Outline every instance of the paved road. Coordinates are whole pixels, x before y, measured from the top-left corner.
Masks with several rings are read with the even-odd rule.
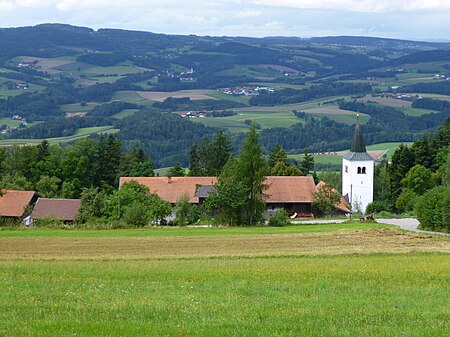
[[[291,220],[291,223],[296,224],[333,224],[342,223],[348,220],[341,220],[337,219],[335,220]]]
[[[419,224],[420,224],[418,220],[413,218],[405,218],[403,219],[376,219],[376,222],[383,224],[388,224],[397,226],[404,230],[423,233],[432,234],[446,235],[450,235],[450,234],[439,232],[427,231],[418,229]]]

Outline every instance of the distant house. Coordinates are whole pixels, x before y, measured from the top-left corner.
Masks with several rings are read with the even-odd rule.
[[[266,196],[267,212],[269,215],[277,211],[278,209],[283,208],[290,214],[310,214],[314,212],[313,204],[314,200],[313,193],[318,190],[311,176],[267,176],[265,182],[269,186],[264,192]],[[123,177],[120,180],[120,186],[130,181],[135,181],[142,185],[148,187],[151,193],[155,193],[163,199],[173,204],[184,194],[188,195],[190,203],[195,204],[201,204],[215,189],[215,185],[217,182],[217,177]],[[342,206],[342,213],[349,210]]]
[[[0,216],[2,217],[18,219],[22,218],[25,214],[26,208],[37,200],[37,194],[33,191],[4,190],[2,189],[2,194],[0,197]]]
[[[351,212],[350,210],[350,206],[348,202],[345,197],[340,194],[336,189],[332,188],[332,191],[335,192],[339,193],[341,197],[340,202],[336,205],[335,210],[333,213],[337,215],[338,214],[346,214]],[[320,181],[317,185],[317,189],[318,189],[322,186],[326,185],[326,183],[322,181]]]
[[[39,198],[30,217],[32,221],[39,219],[49,218],[66,222],[73,222],[76,218],[81,205],[81,199],[57,199]]]

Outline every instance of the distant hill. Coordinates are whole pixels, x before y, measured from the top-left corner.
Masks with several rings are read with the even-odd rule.
[[[305,146],[317,152],[348,148],[348,137],[358,109],[365,125],[368,143],[392,141],[411,141],[436,127],[449,111],[432,108],[443,104],[432,102],[424,108],[412,108],[417,92],[450,101],[448,86],[450,75],[450,43],[440,43],[371,37],[336,36],[307,38],[274,36],[263,38],[156,34],[149,32],[102,28],[97,30],[63,24],[42,24],[38,26],[0,29],[0,139],[6,144],[48,138],[53,142],[66,143],[81,137],[96,137],[105,130],[116,133],[126,147],[138,146],[150,153],[158,165],[169,166],[179,162],[186,165],[188,148],[202,137],[211,135],[221,128],[232,133],[236,149],[244,133],[253,122],[261,129],[263,144],[267,149],[278,143],[293,153],[302,152]],[[394,95],[402,91],[411,93],[399,101]],[[357,106],[345,105],[361,98],[365,103]],[[394,116],[396,127],[391,129]]]

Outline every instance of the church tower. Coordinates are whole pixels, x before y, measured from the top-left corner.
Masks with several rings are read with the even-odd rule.
[[[352,211],[360,211],[364,213],[368,204],[373,201],[374,177],[374,159],[367,153],[362,134],[359,122],[359,115],[357,115],[357,120],[350,153],[346,154],[343,158],[342,171],[342,193],[351,206]]]

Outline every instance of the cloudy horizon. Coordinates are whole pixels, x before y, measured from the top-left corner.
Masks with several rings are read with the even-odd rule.
[[[331,0],[327,1],[313,0],[252,0],[207,1],[153,0],[149,1],[135,0],[131,6],[129,1],[119,0],[102,1],[98,0],[0,0],[0,12],[1,28],[27,26],[45,23],[62,23],[93,28],[113,28],[146,31],[166,34],[263,37],[268,36],[291,36],[302,37],[347,35],[360,36],[371,36],[401,39],[435,41],[450,41],[448,33],[450,29],[450,0],[429,0],[425,2],[417,0],[399,0],[394,2],[386,0]]]

